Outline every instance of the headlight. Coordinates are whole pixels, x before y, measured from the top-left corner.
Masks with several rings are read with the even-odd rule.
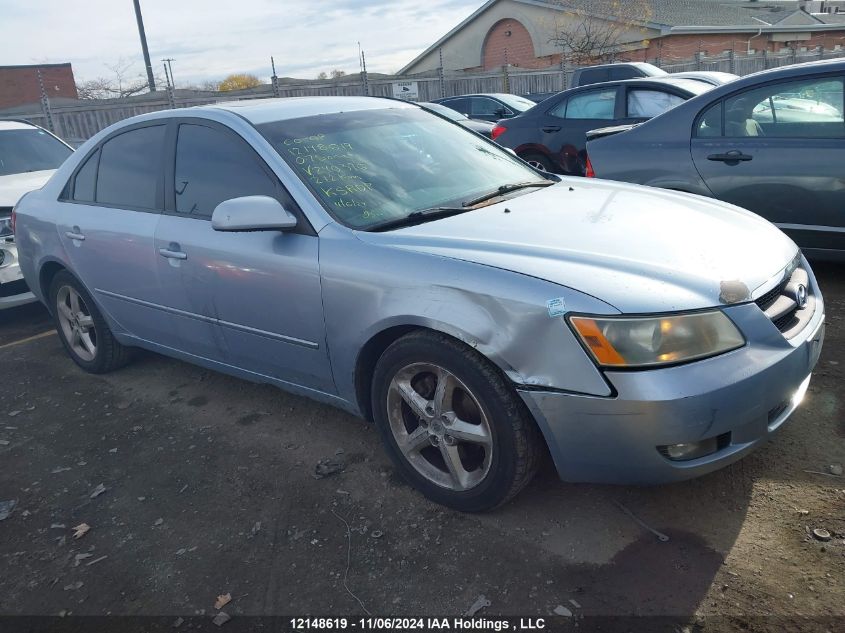
[[[600,366],[630,368],[674,364],[717,355],[744,346],[744,337],[728,317],[719,310],[685,315],[646,317],[605,317],[571,316],[570,321],[574,329]]]

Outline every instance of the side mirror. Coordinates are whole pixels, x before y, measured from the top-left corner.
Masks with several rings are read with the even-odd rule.
[[[297,223],[296,217],[282,206],[276,199],[266,196],[246,196],[227,200],[221,203],[214,209],[211,220],[213,229],[217,231],[236,232],[276,230],[283,231],[293,229]]]

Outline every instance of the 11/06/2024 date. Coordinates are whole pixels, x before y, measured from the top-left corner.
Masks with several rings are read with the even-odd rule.
[[[359,630],[434,631],[452,630],[457,631],[490,631],[523,630],[543,630],[547,622],[542,618],[520,618],[516,621],[494,618],[444,617],[369,617],[357,618],[335,617],[296,617],[289,619],[291,629],[297,631],[321,631],[354,629]]]

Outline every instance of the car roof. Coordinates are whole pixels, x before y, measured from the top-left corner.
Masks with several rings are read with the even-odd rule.
[[[504,98],[508,98],[519,97],[516,95],[505,93],[471,93],[473,94],[455,95],[457,96],[446,97],[437,101],[440,101],[446,99],[450,99],[470,97],[488,97],[501,99]]]
[[[372,97],[344,96],[314,96],[312,97],[295,97],[247,100],[224,102],[180,110],[185,113],[200,110],[224,110],[237,114],[255,125],[276,121],[344,112],[374,110],[388,108],[403,108],[408,109],[417,108],[414,104],[395,99]]]
[[[0,130],[9,130],[32,129],[38,129],[36,125],[20,120],[6,120],[0,119]]]
[[[835,58],[827,60],[819,60],[771,68],[746,75],[731,83],[731,85],[741,85],[748,79],[761,77],[771,74],[787,77],[795,75],[803,75],[809,72],[821,72],[841,70],[845,67],[845,59],[841,58]]]
[[[663,75],[659,76],[641,77],[622,80],[615,80],[575,87],[564,92],[575,91],[584,91],[603,87],[604,86],[614,87],[620,85],[647,85],[666,84],[687,90],[687,91],[696,95],[713,88],[713,86],[693,79],[673,77],[672,75]]]
[[[652,64],[645,62],[613,62],[611,63],[600,64],[582,67],[577,69],[583,71],[595,69],[600,69],[623,66],[628,67],[637,67],[646,70],[651,70],[655,69],[659,71],[663,70]]]

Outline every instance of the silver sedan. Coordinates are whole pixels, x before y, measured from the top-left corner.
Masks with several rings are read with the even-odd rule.
[[[80,147],[41,190],[26,195],[15,210],[22,271],[31,288],[53,313],[62,342],[77,365],[93,373],[115,370],[129,360],[132,347],[143,348],[314,398],[375,421],[398,470],[427,497],[456,509],[479,512],[504,503],[528,483],[547,451],[564,480],[653,484],[701,475],[741,458],[783,424],[801,401],[821,349],[825,308],[813,274],[794,243],[766,221],[746,211],[704,198],[628,185],[543,175],[487,140],[410,103],[352,97],[266,100],[153,113],[126,120],[103,131]]]

